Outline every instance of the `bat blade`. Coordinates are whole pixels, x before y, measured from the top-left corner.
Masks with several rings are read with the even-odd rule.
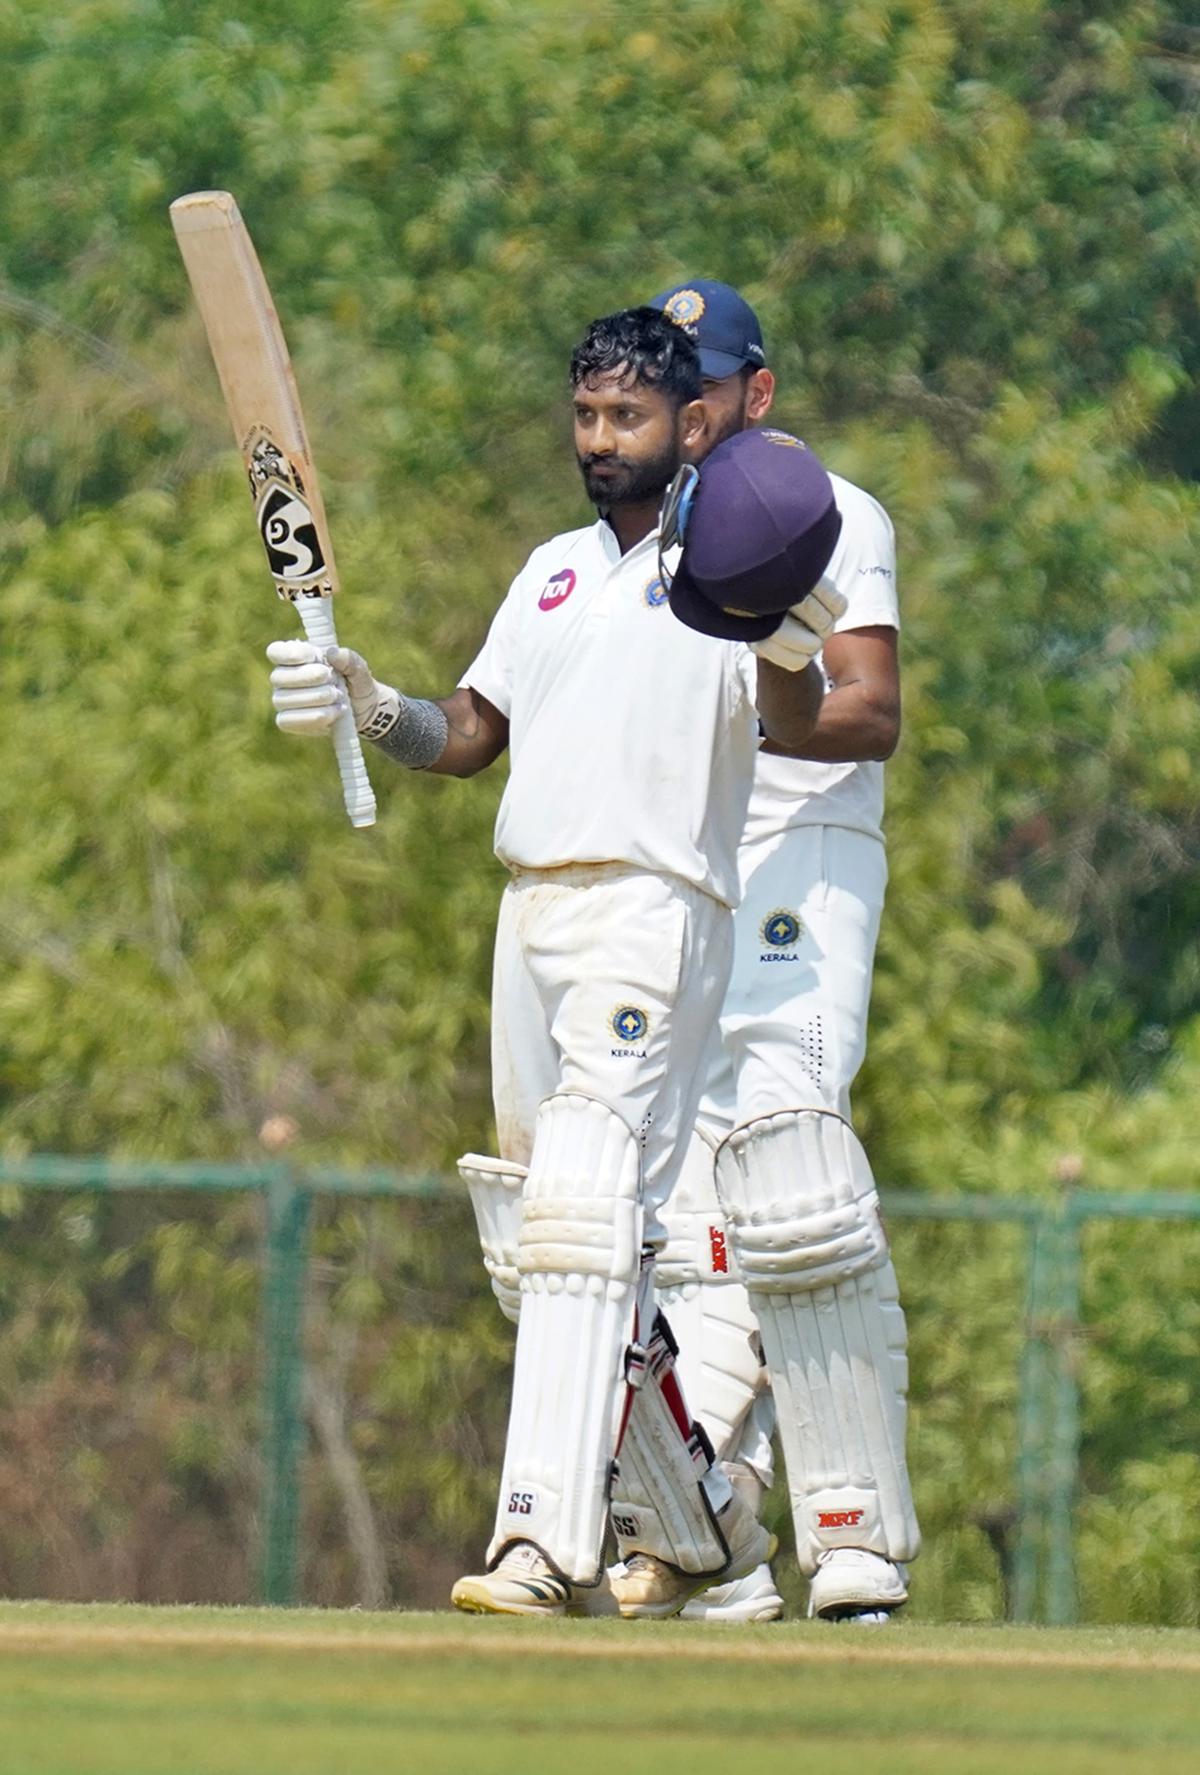
[[[308,638],[317,647],[336,645],[331,600],[339,585],[323,502],[286,343],[254,246],[234,198],[229,192],[211,191],[183,195],[170,206],[171,222],[206,331],[237,444],[246,469],[258,528],[279,597],[295,604]],[[348,813],[355,827],[374,824],[375,803],[351,714],[338,721],[333,736]]]

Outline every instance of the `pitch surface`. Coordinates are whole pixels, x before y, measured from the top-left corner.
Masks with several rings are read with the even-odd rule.
[[[699,1767],[774,1770],[784,1765],[896,1775],[1011,1775],[1012,1771],[1091,1775],[1154,1769],[1160,1775],[1200,1767],[1200,1632],[1121,1629],[1062,1631],[896,1625],[876,1631],[794,1624],[752,1628],[606,1622],[465,1621],[452,1616],[11,1604],[0,1606],[0,1735],[4,1769],[25,1775],[339,1775],[390,1768],[479,1775],[622,1775],[625,1770],[690,1775]]]

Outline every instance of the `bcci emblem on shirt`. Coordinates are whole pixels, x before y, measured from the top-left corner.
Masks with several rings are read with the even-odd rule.
[[[792,952],[805,930],[798,917],[787,909],[777,909],[768,915],[760,927],[760,940],[764,948],[759,961],[766,962],[798,961],[798,957]]]
[[[648,1032],[648,1016],[639,1006],[623,1005],[614,1011],[608,1023],[612,1033],[623,1046],[611,1050],[612,1056],[632,1055],[639,1058],[646,1058],[646,1049],[637,1047]]]

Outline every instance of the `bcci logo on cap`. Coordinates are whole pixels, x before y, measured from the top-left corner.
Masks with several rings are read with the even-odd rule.
[[[706,309],[704,297],[697,291],[690,289],[682,289],[670,296],[663,306],[663,311],[674,323],[693,334]]]
[[[787,448],[807,450],[806,444],[792,435],[780,430],[772,428],[763,428],[760,434],[768,443]]]

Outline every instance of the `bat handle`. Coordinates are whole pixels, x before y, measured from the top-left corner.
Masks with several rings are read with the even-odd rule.
[[[342,782],[346,810],[354,827],[364,828],[375,824],[376,803],[365,765],[361,745],[350,710],[336,722],[332,737]],[[309,644],[323,649],[337,645],[331,597],[300,597],[296,603]]]

